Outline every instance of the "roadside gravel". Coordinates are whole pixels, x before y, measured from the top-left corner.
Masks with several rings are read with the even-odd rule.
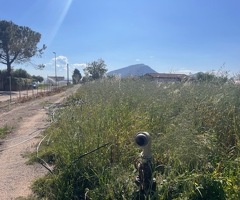
[[[0,110],[0,127],[4,127],[6,125],[13,128],[10,134],[5,138],[0,140],[0,161],[1,159],[0,168],[0,200],[7,200],[14,199],[18,197],[26,197],[31,194],[30,186],[33,180],[46,174],[47,170],[40,164],[28,165],[26,163],[28,159],[23,156],[28,152],[32,152],[36,150],[36,146],[42,138],[41,131],[50,125],[48,118],[48,110],[46,105],[48,105],[62,102],[65,98],[75,93],[79,86],[79,84],[69,89],[53,96],[44,97],[20,104],[11,105],[10,110]]]

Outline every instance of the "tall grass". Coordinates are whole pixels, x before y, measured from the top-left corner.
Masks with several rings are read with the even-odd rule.
[[[240,116],[240,87],[231,83],[220,84],[216,82],[208,83],[158,83],[144,80],[132,79],[121,80],[117,79],[109,79],[89,83],[82,86],[76,94],[67,100],[66,107],[57,113],[57,122],[48,129],[47,136],[42,145],[39,155],[48,162],[54,165],[53,173],[37,180],[32,187],[37,197],[51,199],[83,199],[87,196],[93,199],[133,199],[138,188],[135,184],[134,161],[138,156],[140,151],[134,144],[134,135],[140,131],[146,131],[150,133],[153,139],[152,146],[153,156],[156,169],[154,173],[157,183],[156,199],[240,199],[240,158],[239,154]],[[163,166],[160,171],[158,166]]]

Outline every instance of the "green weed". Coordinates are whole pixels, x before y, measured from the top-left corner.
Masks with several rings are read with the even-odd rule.
[[[6,125],[7,126],[5,126],[1,128],[0,129],[0,138],[4,138],[8,133],[10,133],[12,128],[11,128]]]
[[[155,194],[156,199],[235,199],[239,197],[239,160],[240,110],[240,87],[231,83],[221,83],[214,82],[204,83],[160,83],[137,79],[107,79],[84,84],[75,95],[68,99],[65,107],[56,113],[56,122],[47,131],[47,136],[42,145],[39,156],[54,166],[53,173],[36,181],[32,187],[36,195],[41,198],[56,199],[83,199],[87,196],[93,199],[134,199],[134,194],[138,189],[134,182],[136,175],[134,171],[134,161],[138,156],[140,151],[134,143],[135,134],[140,131],[148,131],[152,137],[152,148],[155,167],[154,175],[157,181],[157,190]],[[159,171],[157,166],[163,166]]]

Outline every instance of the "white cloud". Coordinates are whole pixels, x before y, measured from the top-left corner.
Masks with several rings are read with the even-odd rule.
[[[56,59],[56,66],[58,71],[62,71],[65,70],[65,71],[67,70],[68,58],[65,56],[57,56]],[[51,63],[55,68],[55,57],[50,61],[52,61]]]
[[[136,62],[140,62],[141,60],[137,58],[136,61]]]
[[[85,68],[86,67],[86,63],[76,63],[72,65],[76,68]]]
[[[64,68],[65,69],[68,63],[68,58],[64,56],[58,56],[56,59],[57,63],[57,67],[60,68]]]
[[[72,74],[75,68],[79,69],[80,71],[82,70],[86,67],[86,63],[75,63],[73,64],[69,63],[69,61],[68,57],[60,55],[56,57],[56,63],[57,71],[57,75],[66,76],[67,71],[68,69],[66,68],[69,68],[69,74]],[[51,71],[53,75],[54,74],[55,66],[55,57],[52,57],[50,61],[50,62],[44,64],[52,69],[48,71]],[[50,74],[49,72],[48,74]]]

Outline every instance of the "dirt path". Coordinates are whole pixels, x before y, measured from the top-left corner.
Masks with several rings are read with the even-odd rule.
[[[0,200],[7,200],[14,199],[21,196],[26,197],[31,194],[30,186],[32,181],[37,177],[41,176],[47,173],[47,171],[44,167],[39,164],[31,165],[26,165],[27,158],[24,158],[24,156],[27,152],[36,150],[36,146],[41,139],[41,131],[49,125],[48,114],[47,116],[48,110],[45,106],[50,104],[57,103],[61,102],[66,97],[72,94],[76,91],[79,86],[74,86],[76,87],[71,88],[66,91],[56,95],[42,98],[29,102],[19,105],[15,105],[10,111],[6,112],[0,112],[0,127],[3,127],[6,123],[9,127],[13,127],[12,133],[7,136],[4,140],[0,140],[0,187]]]

